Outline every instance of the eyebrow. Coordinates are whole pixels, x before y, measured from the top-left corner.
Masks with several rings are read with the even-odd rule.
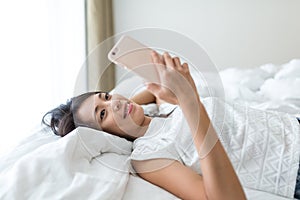
[[[98,107],[97,105],[94,111],[94,118],[96,122],[98,122],[97,117]]]

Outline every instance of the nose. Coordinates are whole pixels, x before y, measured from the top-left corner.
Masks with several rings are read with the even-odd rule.
[[[118,112],[124,108],[124,100],[118,96],[116,95],[112,95],[110,99],[108,100],[104,100],[101,98],[96,97],[95,100],[96,105],[100,106],[100,108],[104,108],[110,110],[114,112]]]
[[[120,100],[111,100],[111,105],[114,112],[115,110],[115,112],[120,110],[121,108],[121,104]]]

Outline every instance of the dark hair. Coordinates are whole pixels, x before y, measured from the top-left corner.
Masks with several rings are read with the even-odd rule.
[[[43,116],[42,121],[43,124],[51,128],[54,133],[62,137],[66,135],[76,128],[78,126],[77,119],[75,120],[76,116],[75,116],[79,108],[84,101],[89,97],[95,94],[101,93],[100,91],[97,91],[93,92],[88,92],[77,96],[72,98],[65,103],[67,104],[62,104],[55,108],[49,111]],[[47,119],[50,114],[50,120],[48,121]]]

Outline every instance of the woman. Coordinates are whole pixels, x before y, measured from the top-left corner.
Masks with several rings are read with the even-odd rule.
[[[162,57],[155,52],[152,53],[153,62],[157,64],[161,80],[161,85],[151,83],[147,85],[147,90],[129,100],[119,95],[111,95],[107,93],[97,92],[87,93],[74,98],[66,104],[47,113],[43,118],[43,122],[47,124],[44,119],[49,113],[52,116],[49,125],[56,134],[63,136],[69,133],[78,126],[86,126],[111,133],[135,142],[132,160],[133,167],[139,176],[152,183],[172,193],[182,199],[246,199],[244,192],[238,178],[228,157],[214,129],[210,124],[210,119],[203,104],[201,102],[187,64],[181,64],[179,57],[172,58],[168,53],[164,53]],[[168,144],[187,142],[188,139],[193,141],[194,145],[192,149],[197,156],[197,161],[201,169],[201,176],[192,167],[187,164],[183,164],[185,158],[176,159],[176,156],[181,156],[175,148],[163,152],[164,155],[152,156],[158,152],[150,152],[151,156],[148,154],[143,154],[144,147],[148,145],[147,140],[151,141],[152,133],[159,131],[161,135],[169,130],[155,129],[156,125],[163,121],[144,115],[144,111],[140,104],[144,104],[154,102],[159,103],[166,102],[179,106],[169,113],[164,117],[171,118],[175,118],[183,114],[186,125],[189,130],[189,136],[175,130],[176,138],[169,134],[164,138]],[[172,137],[169,141],[167,137]],[[175,158],[172,154],[176,154]],[[165,155],[171,152],[168,156]]]

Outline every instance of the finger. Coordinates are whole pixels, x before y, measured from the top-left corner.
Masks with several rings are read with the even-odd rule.
[[[152,62],[155,63],[156,67],[160,72],[165,69],[165,65],[162,59],[161,60],[161,55],[159,55],[156,51],[152,51],[151,54]]]
[[[180,59],[178,57],[174,57],[176,58],[173,58],[174,64],[175,62],[175,67],[179,70],[183,69],[182,68],[180,61]]]
[[[165,63],[162,55],[158,53],[154,50],[152,50],[151,55],[153,58],[154,56],[156,60],[156,64],[157,63],[165,65]]]
[[[166,51],[163,55],[164,60],[166,64],[166,66],[174,69],[175,65],[172,58],[171,57]]]
[[[161,61],[162,64],[163,62],[163,65],[167,65],[166,64],[164,60],[163,55],[159,54],[158,55]]]
[[[159,55],[156,51],[153,50],[151,53],[151,56],[153,63],[159,64],[163,64],[163,63]]]
[[[189,71],[189,67],[187,63],[183,63],[182,66],[183,70],[187,72]]]

